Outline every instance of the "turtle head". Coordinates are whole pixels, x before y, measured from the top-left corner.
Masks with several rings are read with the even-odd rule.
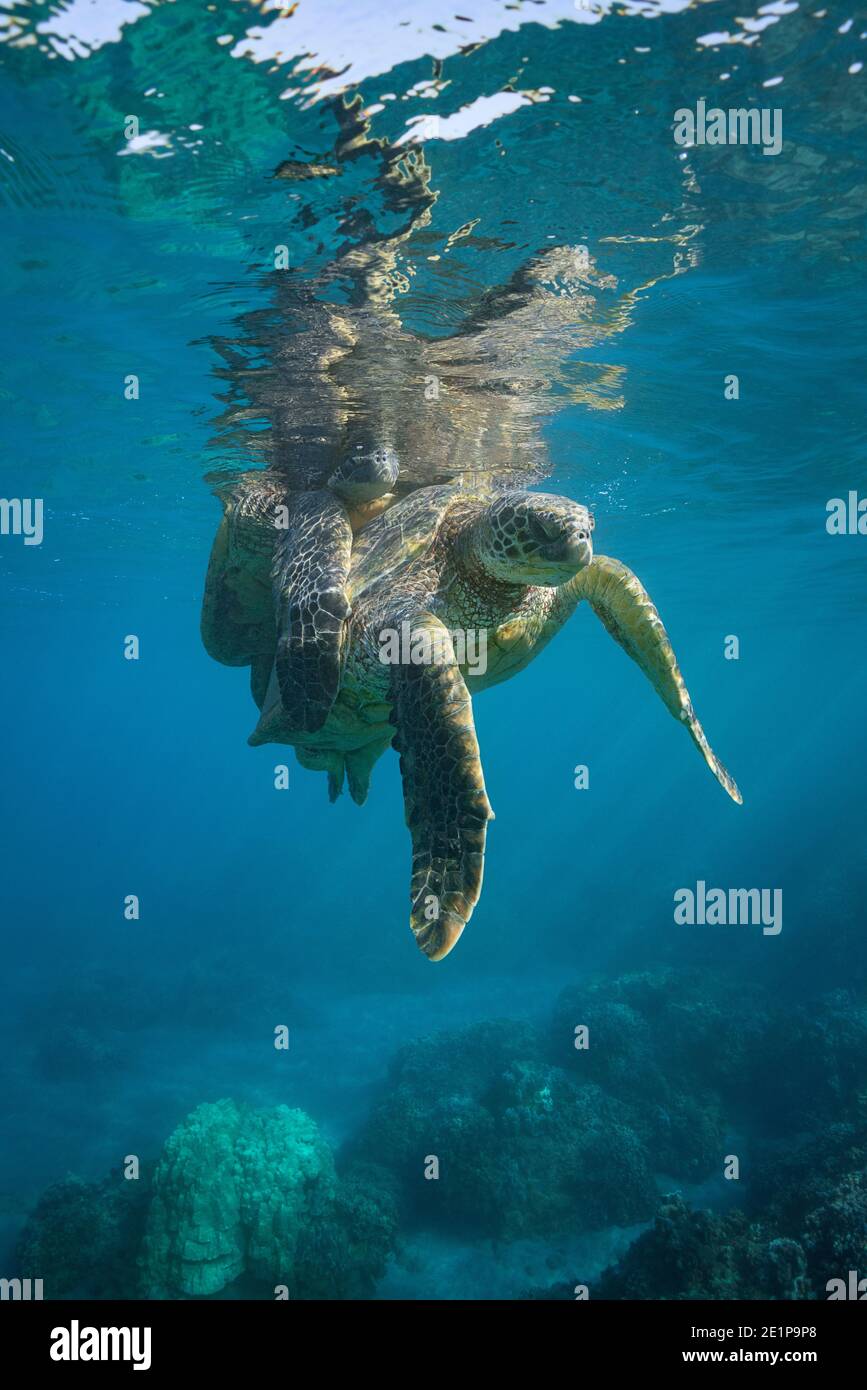
[[[393,449],[380,445],[368,447],[363,443],[358,443],[355,448],[349,451],[329,476],[327,485],[344,501],[351,505],[358,505],[381,497],[390,492],[398,478],[399,468],[397,456]]]
[[[586,508],[560,496],[514,490],[505,494],[487,507],[471,527],[471,547],[474,558],[487,575],[507,583],[556,587],[570,579],[591,562],[593,518]]]

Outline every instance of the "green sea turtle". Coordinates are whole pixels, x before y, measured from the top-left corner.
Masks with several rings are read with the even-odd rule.
[[[453,484],[418,489],[370,522],[355,538],[347,587],[352,608],[339,693],[322,728],[311,735],[287,719],[275,664],[250,744],[273,742],[292,744],[302,765],[327,771],[332,800],[347,777],[354,801],[365,801],[372,767],[391,742],[399,750],[407,820],[412,835],[411,924],[419,946],[431,960],[442,959],[456,943],[480,896],[487,823],[493,817],[486,793],[473,720],[471,695],[520,672],[548,643],[583,598],[654,685],[670,712],[685,724],[713,774],[736,802],[742,800],[735,783],[712,752],[695,713],[663,624],[642,583],[620,561],[592,554],[592,519],[586,509],[563,497],[517,489]]]
[[[225,512],[212,547],[205,586],[201,623],[202,640],[209,654],[226,665],[251,665],[251,687],[258,704],[274,667],[285,712],[295,728],[314,731],[324,724],[338,689],[345,626],[350,610],[346,590],[353,534],[389,503],[399,470],[394,451],[384,446],[365,447],[361,441],[336,464],[322,487],[297,491],[276,471],[252,471],[229,479],[216,477]]]
[[[349,181],[354,160],[374,159],[385,224],[380,225],[358,196],[350,196],[341,229],[348,239],[334,259],[314,275],[283,271],[266,276],[271,302],[240,317],[237,337],[215,341],[229,385],[220,441],[268,464],[222,487],[226,513],[212,553],[203,612],[204,645],[222,662],[252,666],[252,690],[262,715],[250,741],[291,743],[302,766],[326,771],[332,800],[347,779],[353,800],[364,802],[373,765],[393,740],[399,749],[413,850],[411,925],[425,954],[438,960],[453,947],[479,896],[487,821],[490,817],[472,719],[471,695],[516,673],[548,642],[583,596],[652,681],[671,711],[685,722],[709,765],[735,800],[738,791],[712,753],[695,717],[661,621],[638,580],[614,560],[591,559],[588,514],[566,499],[525,492],[552,472],[541,424],[568,399],[595,408],[619,408],[622,368],[585,361],[584,352],[627,327],[635,299],[663,275],[682,273],[677,249],[670,272],[654,272],[624,294],[584,247],[550,246],[513,271],[503,284],[456,299],[446,320],[434,313],[431,333],[409,328],[395,306],[415,272],[408,242],[428,247],[434,194],[424,152],[373,139],[359,98],[336,106],[341,135],[335,154]],[[359,436],[400,459],[400,475],[394,490],[349,509],[333,476],[336,441]],[[279,506],[292,522],[275,542],[272,517]],[[474,222],[448,238],[468,246]],[[397,659],[389,658],[382,640],[399,643]],[[435,254],[438,275],[450,264]]]

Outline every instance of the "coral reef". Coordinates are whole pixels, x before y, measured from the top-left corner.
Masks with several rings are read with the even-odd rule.
[[[797,1005],[703,972],[658,970],[569,987],[539,1026],[498,1018],[418,1039],[401,1048],[368,1115],[336,1157],[307,1113],[283,1105],[261,1111],[229,1100],[201,1104],[173,1131],[148,1179],[87,1184],[71,1177],[47,1190],[26,1224],[17,1255],[21,1273],[44,1278],[50,1297],[272,1298],[280,1285],[295,1299],[372,1299],[405,1230],[423,1251],[425,1239],[524,1243],[568,1239],[594,1242],[621,1234],[592,1267],[598,1271],[630,1235],[628,1228],[649,1223],[618,1260],[590,1283],[592,1299],[824,1299],[828,1281],[867,1267],[867,1011],[844,991]],[[525,1294],[532,1299],[571,1299],[582,1276],[564,1247],[549,1267],[556,1282]],[[725,1186],[739,1208],[704,1210],[662,1184],[704,1182],[715,1177],[719,1187],[702,1189],[719,1203]],[[722,1184],[723,1157],[732,1150],[741,1158],[740,1183]]]
[[[666,1196],[650,1228],[641,1234],[616,1264],[607,1269],[591,1289],[592,1298],[633,1300],[750,1299],[806,1300],[827,1298],[830,1279],[847,1279],[848,1271],[867,1269],[867,1125],[834,1127],[830,1133],[813,1137],[793,1149],[768,1152],[756,1169],[744,1209],[724,1214],[695,1209],[678,1194]],[[555,1300],[574,1298],[573,1286],[562,1283],[528,1292],[527,1298]]]
[[[656,1171],[699,1177],[721,1161],[721,1116],[754,1138],[756,1158],[747,1165],[742,1210],[722,1214],[694,1208],[677,1193],[665,1198],[652,1224],[592,1288],[591,1297],[629,1299],[824,1299],[828,1280],[867,1266],[867,1092],[867,1028],[864,1008],[847,992],[837,992],[810,1004],[786,1005],[757,990],[692,972],[665,971],[625,977],[563,992],[552,1014],[550,1041],[565,1061],[576,1024],[590,1029],[590,1046],[570,1066],[627,1096],[631,1089],[646,1123],[638,1125],[657,1157]],[[531,1298],[574,1298],[572,1283],[529,1292]],[[653,1131],[652,1106],[674,1118],[669,1144],[663,1125]]]
[[[198,1106],[168,1138],[150,1181],[109,1178],[97,1184],[71,1177],[47,1190],[29,1218],[18,1244],[16,1263],[22,1273],[44,1278],[47,1297],[120,1298],[273,1298],[278,1284],[294,1299],[370,1298],[396,1241],[397,1209],[386,1173],[360,1165],[338,1178],[331,1150],[308,1115],[284,1106],[259,1111],[224,1100]]]
[[[779,1008],[762,1041],[762,1068],[757,1080],[766,1123],[795,1133],[811,1130],[821,1122],[838,1120],[853,1107],[867,1082],[867,1011],[848,991],[836,990],[815,1002],[792,1009]],[[809,1115],[804,1114],[805,1097],[809,1101]]]
[[[566,1066],[568,1057],[582,1068],[582,1074],[616,1088],[618,1092],[665,1101],[675,1084],[680,1094],[704,1094],[710,1090],[724,1097],[749,1086],[769,1024],[768,998],[761,990],[696,971],[661,970],[622,976],[615,980],[593,981],[563,990],[552,1011],[548,1036],[551,1048]],[[583,1024],[589,1029],[590,1046],[584,1052],[574,1049],[574,1027]]]
[[[306,1222],[299,1241],[295,1281],[296,1297],[321,1300],[368,1299],[374,1296],[377,1282],[383,1277],[390,1256],[397,1246],[398,1206],[389,1175],[375,1166],[358,1164],[338,1178],[333,1204],[319,1219]]]
[[[807,1296],[805,1253],[795,1241],[772,1237],[763,1226],[751,1223],[741,1211],[722,1216],[706,1211],[694,1211],[677,1193],[667,1197],[649,1230],[641,1234],[618,1264],[604,1273],[592,1296],[602,1299],[692,1300],[697,1299],[800,1299]]]
[[[114,1299],[135,1297],[139,1288],[136,1256],[143,1234],[149,1194],[147,1182],[109,1178],[100,1183],[86,1183],[72,1175],[48,1188],[29,1217],[17,1245],[17,1266],[23,1276],[43,1278],[45,1299],[80,1297]]]
[[[792,1147],[767,1153],[757,1167],[747,1193],[747,1209],[752,1215],[773,1222],[779,1231],[798,1240],[805,1253],[809,1283],[817,1296],[824,1297],[828,1279],[845,1277],[849,1268],[867,1272],[867,1107],[859,1102],[852,1123],[832,1125]]]
[[[792,1239],[771,1236],[763,1225],[751,1223],[741,1211],[722,1216],[706,1210],[695,1210],[678,1194],[669,1194],[663,1201],[650,1228],[637,1237],[623,1257],[588,1288],[592,1300],[690,1301],[695,1300],[801,1300],[813,1297],[806,1271],[806,1257],[802,1246]],[[576,1297],[573,1285],[562,1282],[545,1288],[530,1289],[522,1297],[538,1301],[571,1301]]]
[[[544,1060],[541,1037],[528,1027],[504,1019],[425,1039],[403,1048],[394,1062],[387,1092],[346,1151],[388,1167],[397,1179],[406,1219],[465,1229],[504,1239],[546,1235],[567,1222],[579,1230],[649,1219],[657,1197],[643,1142],[635,1129],[630,1108],[595,1085],[579,1086],[561,1069]],[[439,1162],[436,1181],[426,1179],[426,1163],[433,1157]]]
[[[312,1120],[301,1111],[282,1107],[260,1113],[224,1100],[201,1105],[171,1134],[155,1171],[142,1260],[142,1289],[146,1297],[206,1296],[220,1291],[244,1273],[264,1283],[292,1285],[298,1245],[306,1227],[322,1217],[333,1200],[336,1182],[332,1156]]]

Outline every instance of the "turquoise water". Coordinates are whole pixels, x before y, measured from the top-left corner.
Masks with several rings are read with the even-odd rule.
[[[583,1133],[621,1084],[570,1044],[591,980],[611,1006],[629,1072],[664,1077],[695,1109],[719,1107],[718,1130],[677,1172],[677,1143],[665,1151],[632,1112],[616,1121],[637,1134],[652,1183],[718,1211],[740,1204],[778,1230],[757,1174],[768,1153],[842,1126],[861,1155],[866,1060],[862,903],[865,535],[830,535],[827,504],[863,494],[865,25],[847,6],[761,6],[753,20],[732,3],[628,7],[631,13],[564,5],[475,6],[472,22],[434,4],[349,9],[302,0],[294,15],[220,1],[9,8],[2,55],[4,497],[45,499],[40,546],[2,535],[5,863],[2,876],[6,1118],[1,1190],[8,1265],[22,1224],[41,1191],[68,1173],[120,1182],[125,1155],[139,1155],[147,1182],[163,1144],[196,1106],[228,1097],[258,1109],[284,1104],[306,1111],[345,1164],[358,1144],[398,1188],[398,1236],[364,1296],[520,1298],[529,1288],[593,1279],[654,1216],[651,1198],[620,1203],[586,1188],[614,1132],[603,1125],[593,1159],[578,1156],[569,1126]],[[262,311],[274,318],[274,246],[286,246],[293,286],[308,285],[347,247],[398,226],[382,198],[375,160],[349,163],[340,176],[288,181],[272,177],[281,160],[333,159],[335,94],[361,92],[373,135],[392,142],[425,126],[432,209],[397,250],[405,290],[393,303],[407,330],[434,339],[450,335],[488,289],[550,246],[586,246],[601,275],[617,276],[617,320],[569,350],[539,412],[550,461],[546,489],[591,506],[597,548],[629,565],[657,602],[709,739],[737,779],[745,805],[736,807],[713,782],[684,733],[588,610],[582,609],[520,678],[483,694],[474,705],[488,792],[497,815],[488,835],[484,895],[455,952],[429,965],[407,931],[408,839],[396,756],[383,757],[367,805],[328,804],[323,778],[272,746],[248,748],[255,719],[246,673],[212,663],[197,630],[208,554],[220,513],[205,474],[257,464],[263,428],[258,414],[227,432],[221,343],[240,343],[266,369],[285,327],[253,341]],[[458,1166],[454,1124],[417,1114],[420,1100],[388,1068],[418,1038],[488,1022],[503,1052],[471,1031],[426,1087],[444,1102],[465,1095],[494,1115],[501,1166],[488,1171],[470,1125],[457,1188],[411,1187],[427,1154]],[[783,925],[680,926],[673,921],[673,893],[698,882],[782,890]],[[708,104],[782,111],[783,147],[679,146],[672,137],[674,111]],[[416,1108],[418,1149],[400,1162],[369,1120],[386,1094]],[[670,1003],[660,1016],[644,1013],[639,1051],[614,1005],[644,971]],[[483,1099],[510,1068],[535,1067],[531,1101]],[[532,1147],[553,1105],[563,1129],[556,1163]],[[701,1045],[671,1049],[672,1021],[686,1010],[701,1021]],[[849,1156],[806,1210],[833,1208],[835,1185],[864,1164]],[[546,1021],[563,989],[577,990],[550,1051]],[[287,420],[296,395],[316,415],[307,379],[286,381]],[[565,1196],[554,1221],[537,1192],[556,1180]],[[748,1054],[750,1070],[720,1081],[721,1059]],[[46,1268],[58,1291],[99,1292]],[[817,1288],[824,1258],[806,1240],[805,1257]],[[291,785],[275,791],[274,764],[288,758]],[[723,1179],[723,1157],[741,1155],[738,1182]],[[542,1031],[514,1052],[523,1019]],[[140,659],[124,660],[124,638],[140,637]],[[575,790],[574,768],[589,767],[590,789]],[[274,1027],[290,1030],[288,1051],[274,1049]],[[123,901],[135,894],[139,921],[125,921]],[[125,400],[124,380],[139,377],[139,399]]]

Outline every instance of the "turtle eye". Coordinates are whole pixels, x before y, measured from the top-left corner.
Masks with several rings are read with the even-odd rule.
[[[545,522],[536,512],[529,512],[527,516],[528,529],[530,537],[534,543],[544,545],[556,538],[559,533],[557,527]]]

